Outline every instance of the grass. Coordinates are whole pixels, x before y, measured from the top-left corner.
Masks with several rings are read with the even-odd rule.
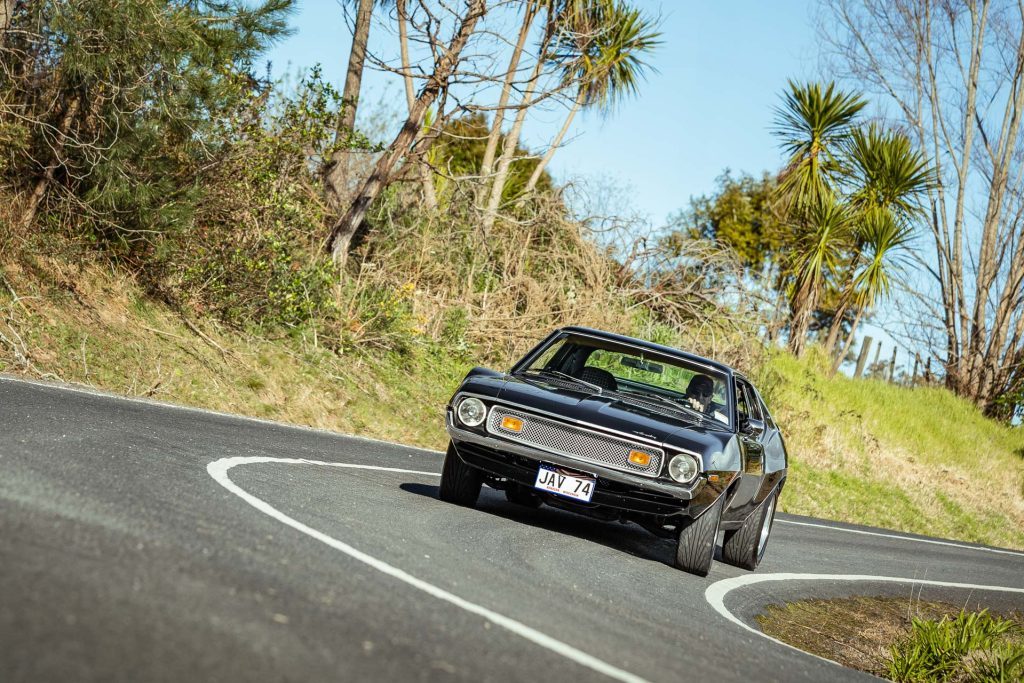
[[[903,387],[876,380],[854,380],[841,375],[829,377],[820,358],[813,355],[803,361],[778,352],[758,372],[766,399],[783,428],[791,458],[791,475],[781,502],[784,511],[982,543],[1024,548],[1024,430],[989,421],[971,404],[938,387]]]
[[[770,606],[757,618],[765,633],[793,646],[850,667],[899,682],[920,683],[935,681],[978,682],[1021,680],[1024,670],[1024,620],[1020,613],[997,615],[982,609],[975,611],[945,603],[886,597],[852,597],[828,600],[810,600]]]
[[[209,320],[185,321],[180,315],[144,296],[130,280],[94,266],[53,262],[0,264],[0,371],[86,384],[119,393],[244,414],[439,449],[445,447],[442,407],[466,371],[486,356],[501,357],[494,348],[513,345],[493,336],[477,347],[413,335],[400,352],[360,351],[338,354],[324,348],[314,329],[299,329],[267,339],[224,329]],[[784,511],[1013,548],[1024,548],[1024,432],[986,420],[974,407],[939,388],[903,388],[877,381],[828,377],[815,357],[799,361],[781,352],[769,355],[754,375],[785,434],[791,457],[791,475],[781,502]],[[514,342],[520,348],[535,341],[525,337]]]

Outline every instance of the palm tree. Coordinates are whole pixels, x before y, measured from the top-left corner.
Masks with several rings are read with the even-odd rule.
[[[875,208],[864,217],[860,230],[861,253],[866,257],[866,264],[855,275],[848,290],[851,301],[857,311],[842,349],[833,362],[832,371],[837,371],[854,340],[856,329],[864,312],[889,296],[893,280],[901,275],[906,257],[905,253],[913,238],[912,224],[899,218],[890,210]],[[833,328],[838,330],[839,324],[834,321]]]
[[[873,236],[878,237],[878,226],[888,221],[894,221],[899,224],[909,224],[924,215],[923,203],[934,183],[934,172],[926,156],[914,148],[910,139],[903,132],[885,130],[876,123],[852,130],[844,156],[848,161],[849,173],[844,181],[849,187],[848,203],[861,217],[859,221],[863,229],[856,234],[854,249],[845,276],[839,280],[848,283],[841,294],[825,345],[826,351],[831,354],[838,340],[839,331],[848,310],[855,297],[855,276]]]
[[[543,32],[537,48],[537,57],[526,84],[525,90],[518,104],[515,118],[509,131],[504,137],[504,143],[490,185],[489,197],[482,220],[482,226],[485,232],[489,231],[495,221],[511,164],[515,156],[528,108],[534,103],[534,97],[546,64],[549,58],[549,50],[563,20],[576,14],[578,3],[586,3],[599,2],[603,0],[559,0],[555,2],[544,2],[541,6],[548,11]]]
[[[795,245],[791,265],[794,277],[791,305],[793,313],[790,328],[790,348],[797,355],[802,354],[812,313],[818,304],[827,276],[835,272],[849,245],[853,221],[849,209],[833,197],[825,196],[815,205],[808,208],[803,218],[802,231]]]
[[[787,203],[798,211],[815,207],[827,197],[834,196],[844,167],[841,158],[844,145],[849,136],[854,119],[867,103],[858,94],[839,91],[833,82],[823,86],[818,83],[800,84],[790,80],[789,92],[785,93],[783,105],[776,109],[776,121],[773,133],[782,140],[782,147],[790,156],[780,176],[779,194]]]
[[[792,259],[795,286],[791,297],[790,348],[797,356],[803,353],[812,312],[819,299],[827,270],[832,270],[849,244],[851,213],[837,202],[840,181],[846,169],[842,155],[855,118],[867,103],[859,95],[838,90],[833,82],[823,86],[817,83],[801,84],[791,81],[782,106],[777,109],[774,134],[782,139],[782,147],[790,156],[780,176],[777,194],[795,221],[797,243]]]
[[[643,16],[640,11],[620,1],[611,0],[595,5],[571,31],[563,32],[560,43],[563,49],[556,49],[556,58],[564,62],[561,81],[565,87],[576,86],[576,95],[563,125],[545,154],[535,168],[525,188],[527,194],[534,190],[544,170],[561,144],[575,116],[581,108],[596,107],[606,112],[624,98],[637,94],[639,81],[649,66],[641,57],[660,44],[655,22]]]

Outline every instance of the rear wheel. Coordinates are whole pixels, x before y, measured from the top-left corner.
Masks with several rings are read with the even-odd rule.
[[[699,517],[691,521],[679,532],[679,536],[675,559],[675,566],[680,569],[699,576],[708,576],[714,555],[714,551],[725,497],[720,496],[718,500]]]
[[[723,558],[726,563],[748,570],[755,569],[763,557],[772,527],[778,496],[777,488],[745,519],[739,529],[727,531],[724,536],[723,549]]]
[[[475,505],[479,496],[482,484],[482,475],[480,471],[465,464],[456,453],[454,444],[450,442],[446,454],[442,470],[439,492],[440,499],[447,502],[470,507]]]

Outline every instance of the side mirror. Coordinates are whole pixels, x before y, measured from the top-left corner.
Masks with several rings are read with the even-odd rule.
[[[744,418],[740,424],[740,432],[746,435],[756,438],[761,436],[765,430],[765,422],[762,420],[751,418]]]

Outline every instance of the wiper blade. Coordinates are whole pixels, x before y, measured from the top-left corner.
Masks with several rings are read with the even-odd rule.
[[[561,379],[567,380],[587,387],[592,389],[599,394],[603,393],[603,388],[598,385],[591,383],[563,372],[555,370],[538,370],[524,371],[515,374],[526,375],[529,373],[536,375],[547,375]]]

